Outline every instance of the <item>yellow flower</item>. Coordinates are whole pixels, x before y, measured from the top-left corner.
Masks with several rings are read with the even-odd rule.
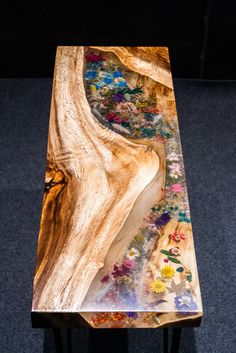
[[[167,266],[169,265],[165,266],[164,266],[161,271],[162,276],[166,278],[171,278],[173,277],[175,273],[175,269],[171,266]]]
[[[143,242],[144,238],[144,235],[142,233],[138,233],[135,237],[135,240],[138,244]]]
[[[158,279],[157,280],[153,280],[150,284],[150,287],[153,292],[158,293],[163,293],[166,289],[166,284],[162,281]]]
[[[90,90],[93,92],[97,92],[95,91],[97,90],[95,85],[91,84],[90,86]]]

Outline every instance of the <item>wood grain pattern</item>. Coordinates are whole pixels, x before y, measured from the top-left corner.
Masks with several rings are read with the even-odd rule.
[[[175,103],[167,48],[123,47],[58,47],[55,66],[48,141],[46,180],[39,235],[32,307],[32,313],[80,313],[93,327],[115,327],[113,325],[129,327],[156,327],[161,324],[150,314],[141,315],[135,320],[130,321],[123,317],[118,320],[108,319],[109,315],[98,324],[94,322],[93,312],[106,312],[139,311],[145,301],[145,311],[153,310],[152,302],[156,300],[156,292],[146,291],[151,282],[158,278],[162,268],[164,256],[160,251],[176,244],[169,236],[173,232],[184,233],[187,238],[182,249],[181,263],[186,263],[183,272],[176,273],[175,281],[185,281],[190,272],[193,279],[185,289],[191,290],[198,305],[197,313],[190,313],[189,317],[199,318],[201,314],[201,300],[194,251],[191,224],[173,219],[162,227],[157,226],[158,237],[151,239],[147,258],[139,266],[139,272],[136,279],[141,279],[140,284],[135,291],[137,298],[136,304],[124,304],[112,302],[100,304],[99,298],[110,293],[113,282],[101,286],[102,279],[118,264],[127,259],[127,250],[142,227],[145,218],[150,214],[150,210],[163,202],[166,179],[166,149],[162,136],[155,138],[129,136],[125,125],[103,123],[101,114],[90,105],[95,101],[101,99],[96,89],[90,85],[90,90],[96,91],[89,102],[85,79],[86,67],[86,53],[93,50],[94,55],[105,55],[107,66],[112,61],[125,70],[130,92],[131,88],[142,86],[143,98],[155,100],[164,115],[165,123],[172,128],[176,118]],[[167,313],[162,324],[183,320],[183,316],[179,318],[174,305],[176,293],[166,292],[162,298],[164,306],[157,309]],[[126,105],[132,111],[133,105],[126,93]],[[127,272],[120,280],[131,280]],[[152,130],[142,128],[142,133]]]

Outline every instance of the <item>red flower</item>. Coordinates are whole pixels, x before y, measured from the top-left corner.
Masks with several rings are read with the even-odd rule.
[[[176,232],[171,233],[169,236],[170,239],[175,241],[176,242],[181,242],[179,241],[184,240],[186,239],[186,235],[182,233],[179,233],[175,231]]]
[[[156,137],[157,141],[163,144],[165,143],[165,138],[163,136],[157,135]]]
[[[104,283],[108,282],[109,278],[110,279],[109,275],[105,275],[101,280],[102,283]]]
[[[142,112],[147,113],[157,114],[161,112],[160,111],[158,108],[154,107],[144,107],[143,109],[142,107]]]
[[[106,116],[107,117],[105,117],[107,121],[111,122],[120,123],[123,121],[122,117],[121,117],[117,115],[115,115],[117,114],[113,112],[109,112]]]
[[[113,268],[112,274],[114,278],[120,277],[124,275],[124,272],[122,268],[120,268],[120,266],[116,264],[115,264]]]
[[[102,56],[101,54],[90,53],[86,55],[86,60],[90,62],[100,62],[105,60]]]

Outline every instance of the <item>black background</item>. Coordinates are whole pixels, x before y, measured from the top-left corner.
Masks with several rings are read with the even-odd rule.
[[[58,45],[152,45],[168,46],[170,50],[171,64],[174,77],[189,78],[218,79],[236,79],[236,54],[234,49],[236,41],[235,0],[194,0],[132,1],[91,1],[76,2],[76,6],[67,2],[54,4],[50,1],[46,4],[39,2],[24,6],[21,1],[16,5],[10,2],[0,13],[0,77],[52,77],[56,49]]]

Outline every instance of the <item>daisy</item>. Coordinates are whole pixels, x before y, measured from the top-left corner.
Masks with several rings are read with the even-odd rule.
[[[162,280],[156,279],[157,280],[153,280],[150,284],[150,287],[153,292],[157,293],[161,293],[165,292],[166,288],[166,284]]]
[[[137,249],[133,248],[129,250],[126,255],[126,258],[130,259],[128,260],[133,260],[140,255],[139,251]]]

